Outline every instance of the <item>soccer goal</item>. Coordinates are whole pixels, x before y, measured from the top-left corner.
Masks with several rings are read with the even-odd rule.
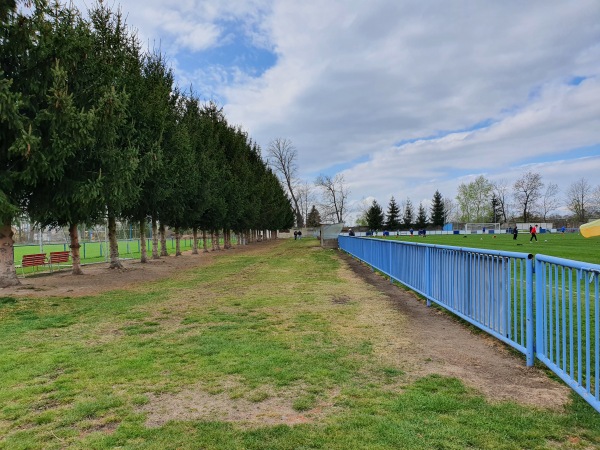
[[[500,231],[500,223],[465,223],[465,231],[468,233],[475,233],[480,231],[483,232],[487,232],[492,229],[496,233]]]

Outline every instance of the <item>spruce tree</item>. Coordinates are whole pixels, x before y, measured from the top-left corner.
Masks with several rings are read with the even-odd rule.
[[[407,229],[411,228],[413,224],[414,212],[413,206],[411,200],[407,199],[403,217],[402,220],[405,229]]]
[[[376,200],[374,200],[366,215],[367,224],[370,230],[375,231],[379,231],[383,229],[385,219],[383,210]]]
[[[69,106],[71,101],[67,89],[64,69],[69,63],[69,52],[64,50],[74,43],[67,37],[61,41],[60,25],[64,22],[56,17],[63,14],[62,6],[55,11],[44,2],[11,2],[0,6],[0,113],[2,117],[0,123],[0,287],[19,284],[14,265],[12,220],[30,204],[37,186],[43,183],[59,184],[63,176],[67,160],[74,148],[65,142],[72,129],[73,109]],[[18,7],[18,3],[24,3],[31,9]],[[57,65],[57,61],[61,56],[66,60]],[[69,123],[67,131],[62,128],[65,123]]]
[[[321,219],[319,211],[316,209],[315,205],[313,205],[308,215],[307,220],[307,227],[319,227],[321,223]]]
[[[442,227],[445,223],[445,216],[446,216],[444,203],[443,198],[440,192],[436,190],[436,191],[433,197],[431,209],[431,222],[433,226],[437,226]]]
[[[400,229],[400,211],[398,206],[393,196],[392,196],[388,206],[387,215],[385,225],[388,231],[393,231]]]
[[[423,206],[421,202],[419,205],[418,212],[415,222],[415,224],[418,229],[422,229],[427,227],[428,223],[426,211],[424,206]]]

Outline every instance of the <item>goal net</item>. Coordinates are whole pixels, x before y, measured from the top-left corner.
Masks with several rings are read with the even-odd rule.
[[[500,223],[465,223],[465,232],[476,232],[480,231],[482,232],[490,230],[494,230],[496,232],[500,232]]]

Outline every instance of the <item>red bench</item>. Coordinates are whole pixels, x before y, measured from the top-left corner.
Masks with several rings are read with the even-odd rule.
[[[49,261],[51,272],[53,269],[53,265],[56,265],[60,270],[60,264],[63,263],[69,263],[70,253],[69,251],[58,251],[56,252],[51,252],[50,254]]]
[[[44,266],[48,264],[46,260],[46,253],[36,254],[23,255],[20,266],[24,276],[24,267],[32,267],[36,268],[40,266]]]

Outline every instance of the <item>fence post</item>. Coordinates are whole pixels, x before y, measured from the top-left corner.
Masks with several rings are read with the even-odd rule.
[[[393,245],[392,241],[390,241],[388,242],[389,250],[389,279],[391,284],[393,284],[392,271],[392,260],[393,262],[392,253],[393,248],[392,243]]]
[[[83,258],[86,259],[86,244],[84,241],[83,246]]]
[[[426,277],[425,284],[425,291],[427,300],[426,301],[427,306],[430,307],[431,305],[430,297],[431,295],[431,272],[430,274],[431,264],[430,247],[425,247],[425,268],[424,273]]]
[[[534,365],[535,350],[534,341],[534,324],[533,291],[533,255],[529,254],[526,264],[526,364],[529,368]],[[539,289],[540,279],[539,272],[536,281],[538,288],[536,291],[536,312],[538,316],[536,323],[539,330],[541,322],[539,315],[540,312],[538,308],[537,299],[540,291]],[[538,330],[538,339],[541,334]]]

